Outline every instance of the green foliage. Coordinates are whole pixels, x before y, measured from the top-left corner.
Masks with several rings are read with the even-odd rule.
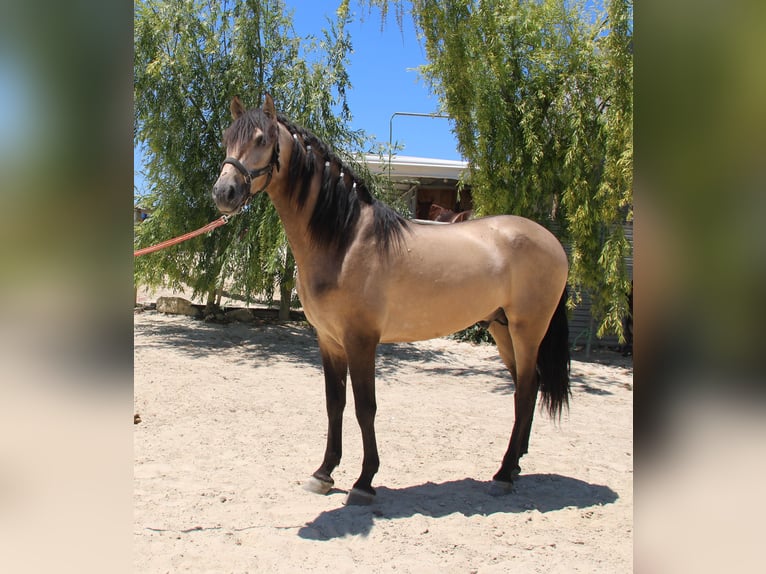
[[[410,6],[430,63],[420,71],[453,120],[459,147],[472,166],[469,180],[478,214],[516,213],[551,227],[569,247],[574,301],[584,289],[590,293],[600,335],[621,331],[629,282],[624,262],[631,249],[621,225],[632,220],[633,112],[632,0],[606,0],[606,13],[587,13],[584,4],[562,0],[449,0],[414,0]],[[204,225],[217,215],[209,194],[225,151],[220,146],[220,134],[229,123],[228,100],[237,93],[250,105],[259,105],[266,90],[274,96],[281,111],[349,155],[364,148],[364,135],[347,129],[350,113],[344,97],[350,84],[346,68],[351,41],[344,29],[349,17],[349,0],[341,0],[335,19],[320,38],[295,38],[282,1],[213,2],[197,0],[138,0],[135,13],[135,142],[148,152],[147,178],[151,187],[141,204],[154,210],[152,217],[136,229],[137,246],[148,245]],[[136,260],[136,281],[151,284],[189,285],[198,293],[212,291],[225,277],[241,294],[273,293],[276,284],[291,285],[293,264],[280,223],[267,197],[258,197],[245,212],[214,233]],[[393,5],[400,26],[408,5],[400,0],[365,0],[385,13]],[[382,178],[371,186],[380,189]]]
[[[478,215],[511,213],[529,217],[553,229],[571,249],[570,283],[575,289],[575,299],[586,289],[593,299],[593,312],[600,325],[598,334],[621,333],[621,319],[626,311],[629,280],[623,259],[631,251],[621,224],[632,220],[633,116],[632,0],[606,0],[606,13],[588,12],[583,3],[560,0],[449,0],[412,0],[412,17],[420,31],[429,62],[420,72],[440,99],[443,110],[453,118],[459,149],[472,166],[469,178]],[[366,5],[379,7],[384,16],[392,5],[400,24],[407,5],[400,0],[368,0]]]
[[[259,106],[267,92],[273,96],[281,112],[335,146],[351,153],[364,148],[365,134],[348,129],[350,115],[345,96],[350,84],[346,69],[351,43],[345,27],[348,21],[348,1],[341,2],[335,21],[329,22],[321,38],[296,38],[282,0],[214,1],[192,0],[137,0],[135,5],[134,50],[134,143],[146,150],[148,195],[140,198],[142,206],[153,210],[152,216],[136,228],[136,247],[146,246],[195,229],[219,216],[209,195],[225,154],[221,141],[222,132],[230,123],[229,100],[239,94],[247,106]],[[190,286],[196,295],[211,292],[227,280],[227,287],[250,298],[261,293],[270,298],[279,284],[289,287],[294,283],[294,265],[279,218],[266,195],[261,195],[227,225],[209,234],[135,260],[135,281],[149,285]]]
[[[452,339],[463,342],[469,342],[477,344],[482,344],[486,343],[491,344],[496,344],[489,331],[489,330],[477,324],[461,331],[457,332],[450,336]]]

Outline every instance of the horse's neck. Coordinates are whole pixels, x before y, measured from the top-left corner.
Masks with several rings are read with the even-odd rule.
[[[298,209],[295,202],[289,198],[287,190],[278,197],[272,197],[272,201],[282,222],[296,265],[302,285],[313,285],[324,277],[332,276],[338,273],[338,266],[342,260],[334,254],[331,247],[318,245],[312,238],[309,226],[309,221],[313,207],[313,201],[309,202],[303,209]]]
[[[299,210],[292,199],[290,198],[286,189],[282,189],[279,193],[269,193],[270,198],[279,216],[285,231],[288,241],[298,263],[306,256],[308,256],[312,248],[312,244],[309,229],[310,212],[306,209]],[[286,186],[286,182],[281,182],[283,187]]]
[[[287,127],[280,123],[280,147],[282,154],[280,158],[281,168],[281,177],[276,178],[267,191],[284,227],[287,238],[298,266],[302,270],[306,268],[309,261],[322,255],[312,240],[309,227],[309,222],[315,205],[318,186],[312,185],[310,196],[303,208],[299,209],[295,200],[295,190],[288,189],[288,176],[290,159],[292,155],[293,147],[296,143]]]

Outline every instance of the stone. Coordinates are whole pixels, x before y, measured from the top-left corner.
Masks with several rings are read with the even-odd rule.
[[[157,300],[156,307],[157,311],[164,313],[171,314],[185,315],[193,317],[200,317],[202,312],[189,301],[180,297],[159,297]]]
[[[250,322],[254,320],[254,316],[250,310],[246,308],[240,308],[227,311],[225,315],[226,320],[230,321],[245,322]]]

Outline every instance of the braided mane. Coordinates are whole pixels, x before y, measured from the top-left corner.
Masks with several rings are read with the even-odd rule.
[[[277,120],[293,135],[294,144],[288,167],[287,187],[289,196],[299,210],[304,209],[311,193],[311,185],[314,175],[319,171],[322,176],[317,198],[309,223],[310,234],[315,245],[334,248],[345,253],[354,237],[363,204],[373,208],[375,240],[383,251],[402,242],[404,230],[408,228],[408,222],[391,208],[373,197],[365,181],[360,177],[324,142],[309,130],[295,124],[279,113]],[[247,111],[234,120],[224,133],[224,146],[240,145],[248,141],[256,129],[264,131],[264,145],[272,145],[278,135],[278,130],[272,129],[267,133],[263,128],[272,122],[259,107]]]
[[[319,169],[322,174],[320,187],[309,224],[311,236],[316,245],[334,247],[344,253],[353,239],[362,205],[372,206],[374,221],[374,236],[381,249],[388,250],[390,246],[400,244],[408,224],[398,213],[372,196],[366,182],[324,142],[308,129],[298,126],[280,114],[277,120],[292,133],[295,141],[288,169],[288,191],[299,209],[304,208],[311,191],[310,187],[314,175]]]

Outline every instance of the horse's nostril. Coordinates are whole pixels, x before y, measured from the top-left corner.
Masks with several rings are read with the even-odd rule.
[[[213,190],[213,194],[217,201],[224,203],[232,203],[235,197],[236,193],[236,189],[234,185],[230,184],[216,184]]]

